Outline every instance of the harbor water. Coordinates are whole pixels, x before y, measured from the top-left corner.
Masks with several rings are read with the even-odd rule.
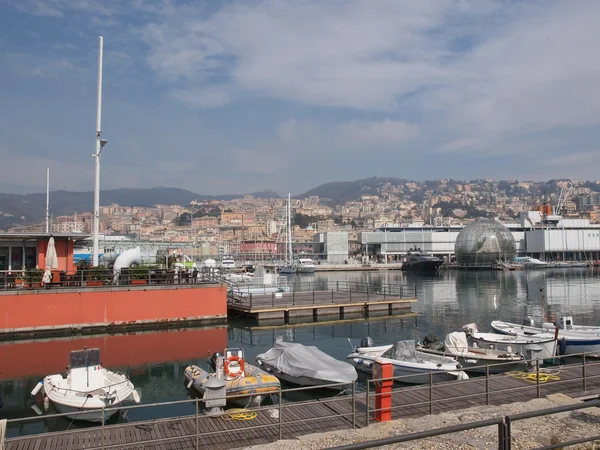
[[[290,278],[290,285],[299,280],[318,284],[320,280],[362,282],[377,286],[400,283],[416,288],[418,302],[412,305],[413,316],[383,317],[295,325],[261,324],[232,320],[225,326],[112,335],[87,336],[7,342],[0,342],[0,390],[4,403],[0,417],[10,419],[37,416],[32,405],[43,411],[44,405],[40,397],[33,399],[29,393],[46,374],[64,373],[69,351],[75,349],[100,347],[103,366],[127,373],[140,393],[143,404],[189,399],[184,383],[183,370],[191,363],[207,368],[206,357],[227,347],[243,347],[247,362],[253,362],[256,355],[269,349],[276,338],[312,345],[342,361],[363,337],[370,336],[378,345],[406,339],[421,340],[426,334],[433,333],[443,339],[446,333],[460,330],[464,324],[475,322],[481,331],[488,331],[492,320],[498,319],[520,323],[526,315],[540,321],[543,313],[550,317],[570,314],[576,324],[600,325],[600,276],[597,268],[535,270],[512,272],[490,271],[471,272],[461,271],[444,271],[430,275],[414,274],[397,271],[320,273]],[[131,410],[111,421],[133,421],[193,414],[195,409],[193,404],[178,404]],[[9,425],[8,436],[91,426],[64,418]],[[295,401],[309,394],[297,394],[283,401]],[[51,405],[46,413],[53,413]]]

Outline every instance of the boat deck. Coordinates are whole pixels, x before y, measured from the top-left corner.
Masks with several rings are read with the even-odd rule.
[[[374,392],[367,393],[361,392],[354,396],[346,395],[305,402],[290,403],[257,409],[255,418],[248,420],[235,420],[228,416],[213,417],[201,416],[190,416],[159,420],[91,428],[7,439],[5,450],[67,450],[101,448],[166,450],[171,449],[194,449],[206,446],[215,449],[229,449],[268,443],[282,438],[289,439],[312,433],[363,427],[373,422],[373,410],[375,406]],[[589,398],[600,393],[600,361],[555,368],[558,379],[551,379],[545,382],[533,382],[505,375],[496,375],[477,377],[468,380],[416,386],[394,388],[392,396],[392,418],[415,417],[487,404],[496,405],[526,401],[555,393],[563,393],[575,398]],[[371,413],[367,416],[367,402]]]

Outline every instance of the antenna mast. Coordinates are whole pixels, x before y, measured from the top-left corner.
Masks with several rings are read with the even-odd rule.
[[[49,185],[50,173],[50,169],[48,166],[47,170],[47,174],[46,193],[46,205],[45,222],[45,226],[46,232],[48,235],[49,231]]]

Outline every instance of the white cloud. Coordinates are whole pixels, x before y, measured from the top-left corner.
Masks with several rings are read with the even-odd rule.
[[[223,106],[230,102],[232,95],[227,88],[212,86],[214,87],[202,88],[195,88],[190,90],[180,89],[172,90],[170,93],[171,98],[194,107],[205,108],[213,108]]]
[[[360,0],[318,2],[265,0],[251,3],[231,2],[212,15],[189,6],[171,9],[167,16],[144,27],[145,36],[151,36],[148,58],[149,65],[162,77],[185,79],[192,85],[210,86],[215,78],[221,85],[225,79],[233,91],[316,106],[371,111],[397,111],[406,108],[421,114],[420,128],[455,135],[440,147],[449,151],[458,142],[477,142],[478,149],[485,150],[496,146],[506,139],[559,127],[597,126],[600,116],[600,90],[595,88],[600,68],[600,59],[593,57],[600,32],[594,21],[600,14],[600,3],[550,2],[504,3],[489,1],[419,1],[382,0],[376,3]],[[365,132],[392,136],[407,133],[388,123],[382,128]]]
[[[396,121],[387,119],[381,122],[361,122],[355,121],[342,124],[337,128],[343,136],[351,140],[357,140],[370,143],[396,143],[414,139],[419,134],[419,128],[413,124],[402,121]]]
[[[386,167],[398,167],[392,159],[405,148],[420,149],[419,155],[401,155],[421,168],[428,152],[437,151],[438,168],[428,168],[427,178],[453,169],[477,178],[482,172],[500,178],[504,169],[513,178],[530,162],[547,161],[535,166],[543,179],[543,170],[580,170],[588,176],[594,171],[588,150],[580,150],[570,161],[566,155],[572,149],[593,149],[600,138],[600,58],[596,57],[600,28],[595,25],[600,13],[599,2],[460,0],[271,0],[212,2],[177,2],[168,0],[96,1],[47,0],[42,4],[50,10],[45,13],[38,0],[25,0],[14,3],[49,25],[68,22],[54,19],[60,14],[79,25],[101,18],[112,27],[105,43],[107,97],[118,81],[125,87],[118,92],[141,104],[137,93],[151,104],[159,123],[195,115],[214,131],[220,154],[237,158],[232,166],[239,174],[272,175],[293,167],[299,170],[316,157],[335,159],[342,152],[354,151],[348,165],[361,165],[364,149],[397,148]],[[81,37],[89,31],[67,29],[80,54],[85,51],[87,60],[70,58],[74,49],[55,47],[48,62],[48,52],[22,53],[22,48],[5,53],[21,73],[34,74],[70,73],[84,62],[92,74],[90,85],[93,90],[95,42],[84,46]],[[178,148],[193,148],[196,139],[176,135],[172,140]],[[352,173],[382,173],[373,160],[368,167],[355,167]],[[517,163],[500,163],[501,156],[520,155]],[[284,156],[282,162],[259,166],[260,162]],[[155,132],[152,142],[159,140],[165,129]],[[179,108],[181,103],[198,111]],[[315,174],[314,163],[306,173]],[[161,103],[165,96],[173,102]],[[289,155],[302,154],[302,160]]]

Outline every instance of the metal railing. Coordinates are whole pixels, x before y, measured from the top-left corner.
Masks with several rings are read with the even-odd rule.
[[[269,296],[268,302],[273,306],[282,303],[282,299],[285,293],[285,303],[291,306],[330,303],[334,303],[337,299],[348,303],[370,301],[385,301],[393,299],[410,298],[416,298],[417,292],[416,286],[412,286],[400,284],[372,284],[361,282],[320,280],[308,282],[298,282],[293,284],[287,289],[282,286],[278,292],[272,292],[277,286],[258,286],[250,284],[238,285],[231,289],[228,298],[228,302],[238,304],[253,306],[253,300],[260,296],[261,304],[265,303],[265,296]]]
[[[353,429],[356,428],[356,395],[357,391],[355,383],[332,383],[324,385],[279,390],[270,394],[278,399],[272,406],[262,406],[249,410],[254,412],[267,411],[277,411],[276,418],[270,424],[241,426],[235,430],[256,430],[276,427],[278,439],[283,439],[287,424],[309,423],[332,418],[347,418]],[[156,438],[150,438],[146,440],[136,440],[135,445],[155,444],[163,442],[195,439],[195,449],[203,448],[200,444],[200,436],[205,438],[210,436],[227,434],[232,431],[226,425],[222,430],[210,431],[201,431],[200,420],[211,420],[212,416],[201,414],[201,406],[206,401],[198,398],[194,399],[137,405],[123,406],[111,408],[102,408],[99,429],[99,445],[85,446],[90,450],[106,449],[122,447],[128,442],[107,443],[107,433],[115,429],[138,428],[172,421],[176,419],[183,420],[194,420],[194,432],[180,435]],[[118,411],[129,411],[138,409],[177,405],[194,404],[196,414],[189,416],[138,421],[123,424],[111,425],[106,424],[107,413],[114,413]],[[294,418],[288,421],[283,420],[284,411],[304,406],[308,403],[317,402],[320,406],[343,401],[352,403],[351,411],[346,413],[338,412],[331,408],[332,414],[314,416],[301,419]],[[283,395],[298,392],[304,392],[325,388],[332,389],[347,390],[349,395],[338,396],[305,402],[282,402]],[[11,426],[64,417],[72,418],[73,413],[62,413],[40,416],[7,420],[7,433],[10,433]],[[6,438],[6,443],[25,441],[52,435],[78,434],[83,431],[75,429],[64,431]],[[224,397],[210,399],[211,401],[220,400],[230,401],[234,399],[266,395],[262,393],[253,393],[240,395],[228,395]],[[221,415],[228,416],[227,410]],[[86,411],[81,413],[83,415],[91,413]],[[289,417],[298,417],[293,415],[289,413]],[[86,432],[92,431],[87,427]]]
[[[192,270],[153,268],[133,268],[123,269],[115,274],[112,269],[100,268],[81,270],[71,273],[64,271],[53,271],[52,280],[48,283],[43,283],[43,272],[38,270],[34,271],[6,271],[0,272],[0,290],[32,290],[61,288],[62,289],[75,288],[79,289],[91,287],[96,288],[111,288],[117,286],[151,285],[155,286],[162,285],[222,284],[226,281],[225,275],[218,272],[204,269]]]
[[[600,367],[600,359],[590,363],[586,354],[567,355],[567,358],[580,357],[582,362],[547,368],[541,368],[539,360],[523,360],[532,370],[528,373],[535,376],[535,381],[526,383],[522,386],[494,389],[490,381],[506,375],[491,375],[495,365],[485,365],[468,368],[469,372],[480,368],[486,376],[475,377],[460,381],[436,382],[435,375],[431,373],[408,375],[385,379],[404,383],[411,378],[426,375],[429,379],[429,384],[392,388],[392,394],[425,391],[424,399],[397,404],[386,410],[395,411],[401,409],[415,413],[415,408],[428,406],[427,414],[444,411],[451,407],[435,409],[438,404],[460,401],[465,406],[473,404],[473,398],[488,406],[492,403],[491,397],[500,394],[535,390],[534,398],[540,398],[543,391],[561,392],[556,387],[561,385],[573,390],[576,385],[578,393],[600,387],[600,371],[592,374],[590,369]],[[240,426],[235,430],[269,429],[272,436],[275,427],[279,440],[283,438],[287,426],[293,424],[310,423],[333,418],[346,418],[348,427],[356,428],[364,416],[363,427],[371,424],[373,413],[385,410],[370,406],[379,395],[371,387],[384,379],[367,380],[366,392],[360,392],[357,383],[334,383],[327,385],[279,390],[271,394],[278,400],[274,404],[251,409],[256,412],[277,410],[277,416],[267,424]],[[123,446],[124,442],[107,445],[105,437],[111,429],[143,426],[169,422],[175,420],[194,420],[194,433],[137,441],[136,445],[187,439],[194,439],[199,449],[200,438],[231,433],[230,427],[212,431],[201,431],[200,421],[208,417],[201,413],[202,399],[185,400],[102,409],[102,421],[100,427],[100,443],[90,449],[105,449]],[[499,443],[501,449],[510,449],[510,421],[584,408],[579,404],[550,410],[514,415],[420,433],[396,437],[400,441],[388,442],[383,440],[381,444],[371,442],[365,447],[339,447],[344,449],[363,448],[413,440],[493,425],[499,425]],[[137,421],[115,425],[106,425],[106,412],[123,411],[183,404],[194,404],[195,415]],[[351,394],[298,402],[283,402],[284,395],[333,387],[344,388]],[[292,409],[314,404],[329,405],[344,401],[351,404],[337,409],[328,407],[332,414],[313,416],[301,418]],[[73,413],[65,413],[8,420],[7,434],[16,425],[68,416]],[[550,370],[561,368],[569,373],[569,379],[555,380],[548,384],[542,383],[540,376]],[[455,386],[457,395],[436,396],[442,389]],[[484,389],[462,389],[473,393],[461,393],[457,386],[474,386],[483,383]],[[7,442],[31,439],[36,436],[8,437]],[[264,394],[227,395],[227,400]],[[49,434],[79,433],[79,429]],[[581,376],[572,376],[579,366]],[[545,388],[553,385],[552,389]],[[357,417],[360,411],[361,418]]]
[[[392,411],[408,407],[429,406],[428,414],[435,414],[435,405],[459,400],[485,398],[485,405],[489,405],[491,396],[502,393],[530,391],[535,390],[535,398],[541,398],[544,387],[571,384],[580,384],[582,392],[588,391],[589,380],[600,380],[600,371],[595,375],[589,375],[589,367],[600,367],[600,359],[594,358],[594,362],[590,363],[588,354],[582,353],[555,357],[554,364],[560,364],[541,368],[539,359],[523,359],[516,374],[527,382],[523,386],[519,386],[496,389],[491,388],[492,373],[500,366],[514,366],[515,362],[508,362],[499,364],[475,366],[466,368],[466,370],[472,373],[479,371],[486,376],[475,376],[465,380],[440,382],[435,379],[443,375],[450,375],[458,370],[433,372],[367,380],[366,391],[366,405],[367,409],[366,424],[370,423],[372,413],[384,410],[370,407],[370,398],[376,399],[380,394],[375,393],[372,386],[382,382],[392,380],[399,383],[409,384],[418,377],[428,376],[428,383],[414,385],[409,388],[412,392],[427,392],[426,400],[405,403],[390,407]],[[471,386],[468,393],[458,392],[458,395],[435,398],[435,391],[448,387],[450,383],[458,383],[462,386]],[[581,370],[581,376],[573,377],[563,380],[557,375],[563,370],[571,372],[579,366]],[[563,359],[581,357],[581,363],[560,365]],[[477,392],[471,387],[483,383],[485,387],[481,392]],[[398,392],[408,388],[396,388],[391,392]],[[516,371],[507,371],[503,375],[512,374]],[[551,379],[551,384],[546,384],[545,380]]]

